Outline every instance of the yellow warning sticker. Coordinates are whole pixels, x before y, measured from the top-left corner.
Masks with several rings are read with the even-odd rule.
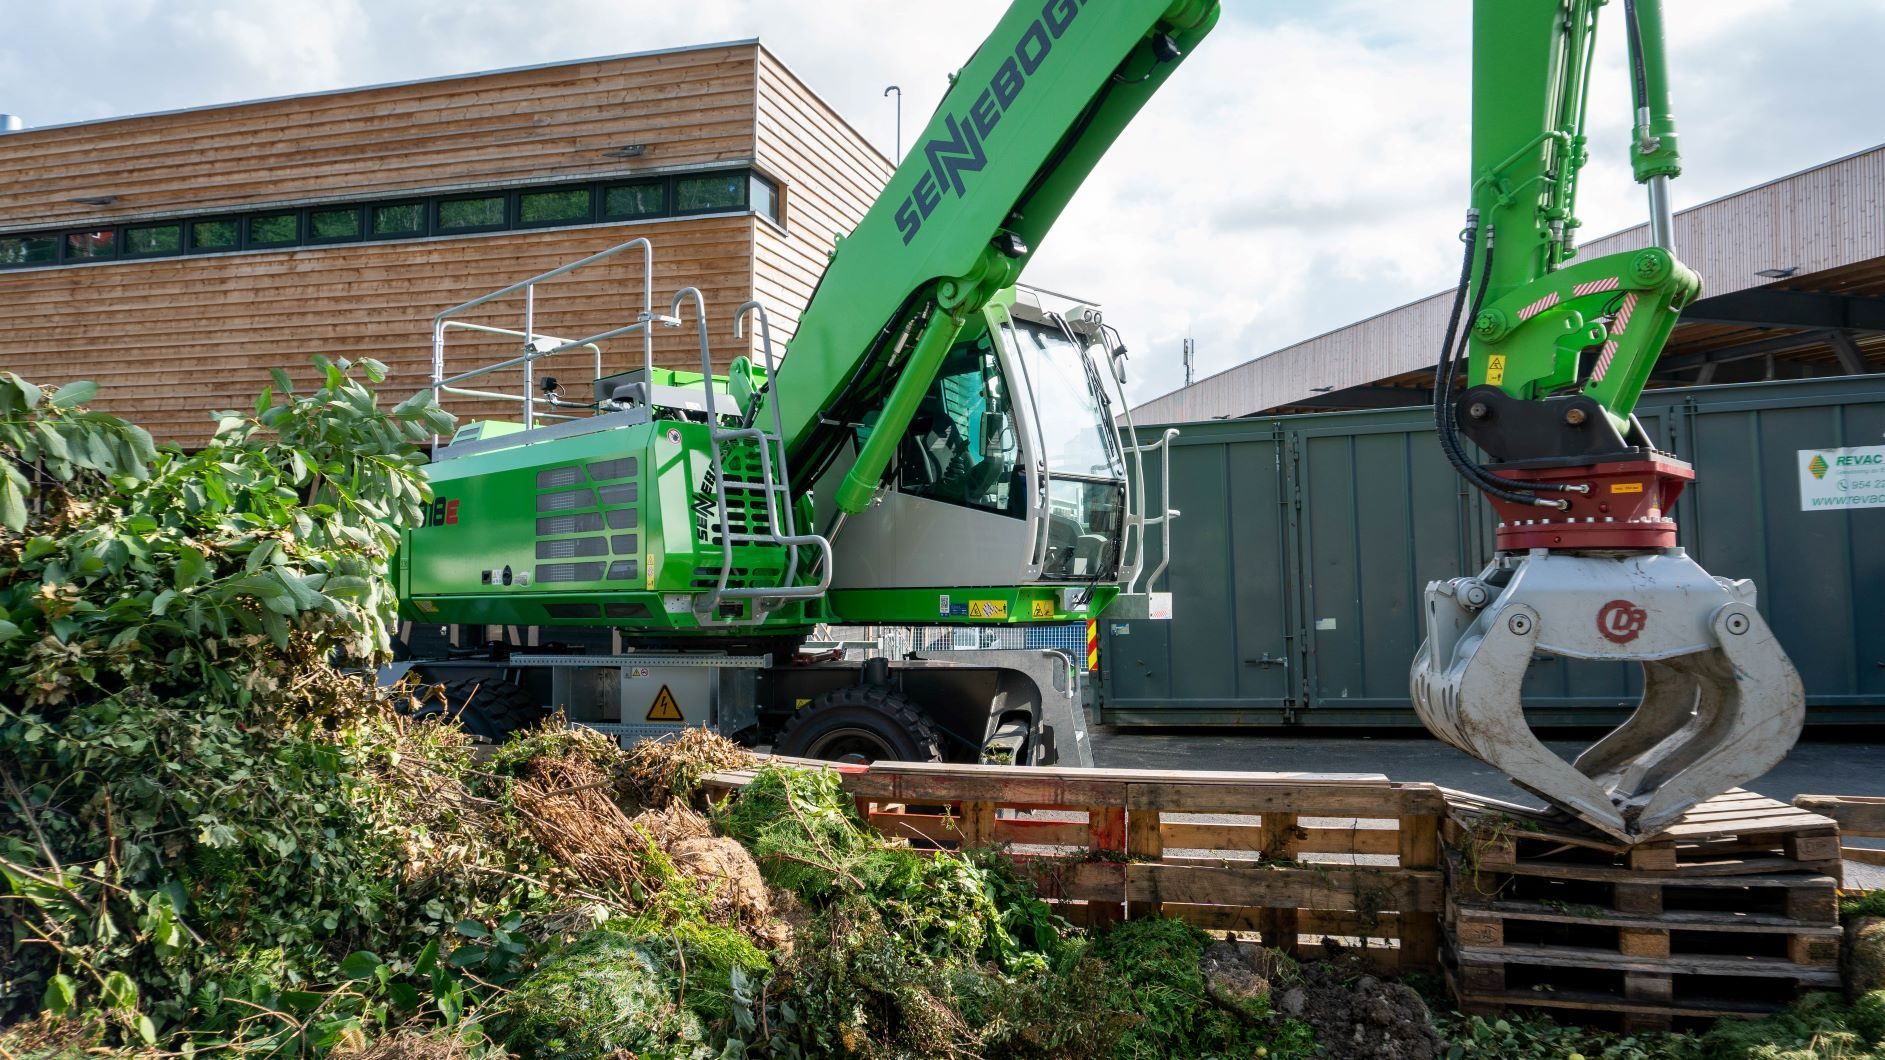
[[[811,698],[796,698],[794,704],[794,710],[803,709],[811,704]]]
[[[1638,494],[1644,492],[1644,484],[1639,482],[1632,483],[1613,483],[1609,491],[1613,494]]]
[[[1494,354],[1488,356],[1486,379],[1488,385],[1502,385],[1506,362],[1506,355]]]
[[[968,605],[968,615],[972,618],[997,619],[1004,619],[1008,617],[1008,603],[1003,600],[971,600]]]
[[[1054,617],[1054,608],[1052,600],[1033,600],[1031,604],[1031,617],[1038,619],[1050,619]]]
[[[667,685],[663,684],[645,716],[645,720],[653,722],[680,722],[685,720],[676,700]]]

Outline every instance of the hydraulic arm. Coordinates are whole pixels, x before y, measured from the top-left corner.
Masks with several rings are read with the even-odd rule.
[[[1498,512],[1497,557],[1479,576],[1429,585],[1426,598],[1428,635],[1411,673],[1416,709],[1436,735],[1502,769],[1525,787],[1620,839],[1653,835],[1695,803],[1768,771],[1789,750],[1804,721],[1800,680],[1756,610],[1753,584],[1710,577],[1677,546],[1673,507],[1693,470],[1652,445],[1631,412],[1684,306],[1699,296],[1702,281],[1676,257],[1667,184],[1681,170],[1666,74],[1660,0],[1623,0],[1634,108],[1631,167],[1650,198],[1649,246],[1585,261],[1577,255],[1576,190],[1587,149],[1584,122],[1598,16],[1609,0],[1476,0],[1474,16],[1473,167],[1462,276],[1437,368],[1435,410],[1440,443],[1459,472],[1491,498]],[[1645,692],[1637,710],[1624,725],[1570,764],[1546,750],[1525,723],[1519,691],[1535,654],[1641,663]],[[1492,459],[1484,466],[1470,458],[1461,435]]]
[[[1047,0],[1013,4],[954,81],[929,123],[858,227],[841,241],[788,346],[775,399],[781,404],[788,460],[818,478],[852,428],[874,413],[872,434],[836,493],[836,506],[845,513],[860,513],[882,481],[895,447],[945,355],[974,314],[1014,281],[1095,163],[1220,15],[1217,0]]]

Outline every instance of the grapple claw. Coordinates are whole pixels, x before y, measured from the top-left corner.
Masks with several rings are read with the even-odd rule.
[[[1623,842],[1635,842],[1659,833],[1695,804],[1765,774],[1787,754],[1804,723],[1804,694],[1798,675],[1756,609],[1753,583],[1712,578],[1678,547],[1659,551],[1613,555],[1578,555],[1543,551],[1502,555],[1476,578],[1429,584],[1426,596],[1428,635],[1411,669],[1412,699],[1422,721],[1442,740],[1505,772],[1525,788]],[[1632,717],[1570,763],[1543,747],[1525,719],[1520,689],[1535,653],[1590,660],[1637,661],[1644,667],[1644,694]]]

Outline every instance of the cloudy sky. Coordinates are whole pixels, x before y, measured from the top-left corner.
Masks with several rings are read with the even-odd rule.
[[[1135,350],[1133,397],[1142,401],[1178,385],[1180,340],[1196,338],[1200,376],[1431,293],[1451,282],[1466,188],[1470,5],[1464,0],[1227,0],[1227,18],[1118,143],[1034,260],[1030,281],[1102,301]],[[0,108],[37,125],[757,35],[887,152],[894,132],[890,83],[905,88],[905,129],[920,127],[958,67],[1007,5],[1005,0],[660,0],[7,0],[0,42]],[[1675,99],[1688,171],[1675,187],[1678,208],[1885,142],[1885,0],[1667,0]],[[1592,107],[1594,159],[1583,181],[1582,214],[1592,237],[1641,221],[1643,207],[1624,158],[1628,111],[1618,4],[1611,4]]]

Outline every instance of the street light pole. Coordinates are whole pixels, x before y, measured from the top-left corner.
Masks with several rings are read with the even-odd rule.
[[[901,114],[902,92],[900,86],[892,85],[885,89],[883,94],[886,98],[893,92],[897,94],[896,109],[896,148],[894,160],[899,165],[901,161]]]

